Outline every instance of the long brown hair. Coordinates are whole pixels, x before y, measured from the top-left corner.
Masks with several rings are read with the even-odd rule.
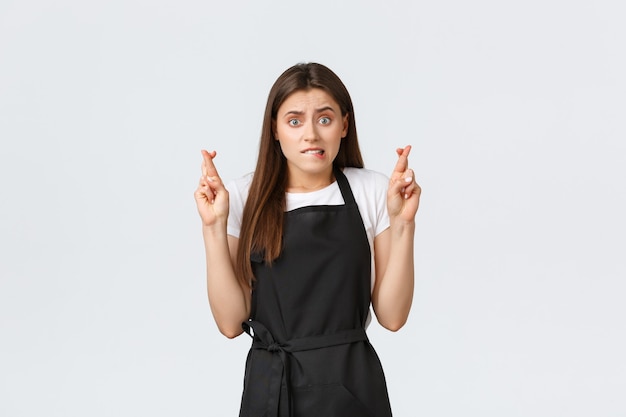
[[[314,88],[322,89],[336,101],[340,108],[342,117],[348,114],[348,126],[347,135],[342,139],[338,153],[333,163],[336,168],[352,167],[363,168],[363,162],[358,144],[353,105],[348,91],[338,76],[325,66],[315,63],[302,63],[289,68],[276,80],[269,93],[263,121],[258,158],[246,203],[244,207],[235,268],[238,278],[247,285],[254,279],[250,259],[252,253],[261,253],[266,263],[270,264],[281,254],[284,215],[286,204],[287,168],[286,159],[282,153],[279,142],[275,139],[273,125],[279,108],[289,95],[297,91],[305,91]]]

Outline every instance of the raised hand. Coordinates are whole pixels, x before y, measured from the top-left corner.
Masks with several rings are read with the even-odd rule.
[[[229,195],[219,176],[213,161],[216,155],[215,151],[209,152],[202,150],[203,161],[201,166],[202,174],[200,178],[198,187],[194,194],[198,210],[204,226],[212,226],[221,222],[225,227],[227,221],[229,209]]]
[[[421,193],[421,188],[416,182],[413,170],[409,168],[408,161],[408,156],[412,147],[410,145],[403,148],[396,149],[398,160],[390,177],[390,180],[387,197],[387,204],[390,220],[398,219],[407,222],[413,221],[419,206],[419,201]]]

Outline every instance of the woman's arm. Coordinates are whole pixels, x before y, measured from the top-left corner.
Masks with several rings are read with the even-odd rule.
[[[392,331],[397,331],[405,324],[411,307],[414,287],[414,257],[413,252],[414,244],[415,222],[414,218],[418,208],[421,189],[415,180],[413,171],[408,168],[408,157],[411,148],[409,146],[397,150],[399,158],[390,179],[387,197],[387,203],[390,221],[390,227],[375,238],[374,243],[375,269],[376,276],[372,296],[372,304],[379,323],[384,327]]]
[[[250,307],[250,290],[237,279],[233,265],[237,254],[238,239],[227,235],[227,223],[229,208],[229,195],[221,180],[213,163],[213,159],[216,155],[215,151],[210,153],[203,150],[202,176],[198,187],[194,195],[202,222],[202,229],[205,247],[207,274],[207,292],[212,313],[220,332],[229,338],[233,338],[242,333],[241,323],[249,319]]]

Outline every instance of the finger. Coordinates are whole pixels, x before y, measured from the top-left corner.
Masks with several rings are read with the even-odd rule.
[[[411,196],[416,186],[414,170],[408,169],[399,176],[396,180],[394,184],[393,191],[395,193],[399,193],[402,197],[406,199]]]
[[[414,182],[412,182],[412,183],[405,187],[403,193],[403,197],[406,199],[410,198],[413,195],[417,188],[417,184]]]
[[[209,201],[213,198],[213,194],[208,186],[198,186],[194,194],[196,200],[209,200]]]
[[[406,147],[397,149],[396,152],[398,155],[398,160],[394,169],[394,175],[399,176],[403,174],[407,170],[408,166],[408,156],[412,147],[408,144]]]
[[[202,160],[201,167],[202,175],[203,177],[207,175],[206,160],[205,162],[206,156],[204,155],[209,153],[208,152],[204,150],[201,150]]]
[[[409,186],[415,182],[415,175],[413,170],[411,169],[407,169],[406,171],[402,173],[402,179],[405,184],[405,186]]]
[[[201,176],[200,178],[198,188],[204,188],[208,189],[210,194],[215,195],[219,192],[226,190],[224,185],[221,180],[217,177]]]
[[[406,172],[400,173],[396,176],[395,180],[392,180],[389,187],[389,191],[390,195],[400,194],[404,198],[405,190],[414,182],[413,179],[412,171],[404,171]]]
[[[203,175],[213,177],[218,175],[217,170],[212,160],[216,157],[216,151],[209,152],[205,150],[201,151],[203,158]]]
[[[198,188],[204,189],[211,190],[211,186],[206,177],[201,177],[200,181],[199,182]]]
[[[201,149],[202,161],[201,167],[202,169],[202,175],[204,176],[208,175],[207,172],[209,164],[209,163],[215,155],[215,150],[211,153],[203,149],[202,151]]]
[[[405,180],[407,184],[403,192],[404,194],[405,199],[407,199],[413,195],[417,195],[419,197],[421,193],[421,188],[417,182],[415,180],[414,175],[410,177],[406,176]],[[411,178],[410,184],[409,182],[409,178]]]
[[[212,189],[211,185],[214,183],[207,178],[209,177],[201,176],[199,180],[198,187],[197,189],[200,190],[212,190]]]
[[[197,201],[203,201],[208,203],[213,204],[217,195],[217,190],[212,188],[204,181],[204,185],[199,185],[194,194]]]

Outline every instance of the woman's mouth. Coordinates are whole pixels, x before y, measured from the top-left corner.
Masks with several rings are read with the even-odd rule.
[[[324,150],[320,149],[308,149],[306,150],[305,150],[301,153],[308,154],[318,155],[322,155],[324,154]]]

